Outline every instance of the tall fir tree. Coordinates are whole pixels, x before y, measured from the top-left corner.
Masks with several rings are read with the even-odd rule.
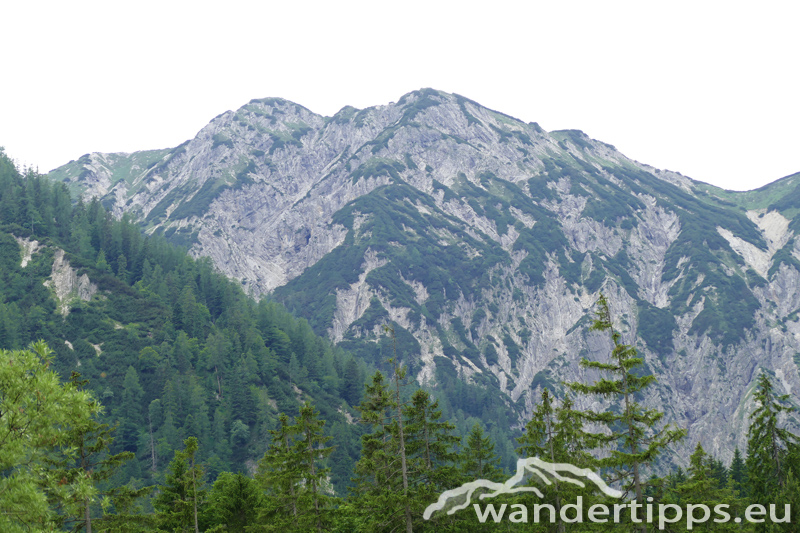
[[[634,347],[621,342],[621,334],[614,328],[609,304],[602,292],[597,302],[598,310],[591,330],[609,332],[613,346],[608,363],[582,359],[581,366],[609,375],[592,384],[568,383],[571,389],[583,395],[599,395],[608,401],[619,405],[619,410],[610,409],[603,412],[585,411],[576,412],[583,421],[603,426],[608,429],[588,435],[591,441],[608,449],[609,455],[597,460],[595,465],[612,474],[608,482],[620,482],[626,491],[632,491],[636,502],[644,502],[645,483],[642,467],[651,463],[671,444],[685,437],[687,431],[668,425],[659,428],[664,412],[643,407],[635,397],[656,381],[655,375],[641,375],[641,368],[644,363]],[[647,532],[647,526],[645,522],[637,528],[643,533]]]
[[[466,482],[479,479],[487,479],[498,482],[505,472],[499,467],[499,458],[495,452],[495,446],[490,436],[485,433],[481,424],[476,421],[466,438],[466,442],[459,455],[459,468],[462,479]]]
[[[352,508],[357,516],[355,521],[359,531],[383,531],[391,529],[390,525],[397,523],[400,512],[396,495],[403,488],[397,475],[399,469],[397,465],[398,446],[391,425],[392,396],[382,373],[376,372],[366,386],[364,395],[358,408],[361,423],[372,429],[361,437],[361,455],[356,464],[353,494],[355,501]]]
[[[288,416],[282,412],[279,417],[277,430],[270,430],[272,441],[266,453],[259,462],[255,478],[266,495],[265,505],[260,508],[258,514],[259,522],[263,531],[292,531],[299,518],[299,487],[302,481],[301,469],[294,451],[294,442],[297,436],[297,428],[291,424]]]
[[[331,438],[323,434],[324,421],[318,418],[319,413],[310,403],[304,403],[295,421],[297,439],[294,451],[297,457],[296,462],[303,481],[300,500],[301,505],[299,525],[306,531],[316,531],[320,533],[328,528],[331,522],[331,499],[329,495],[330,489],[326,482],[330,469],[325,466],[325,461],[334,449],[325,445]]]
[[[762,372],[759,376],[754,395],[757,406],[750,418],[751,423],[748,432],[748,446],[746,464],[748,497],[753,503],[765,506],[784,503],[791,493],[786,490],[791,482],[796,487],[796,481],[800,475],[800,464],[796,463],[800,452],[797,437],[782,426],[780,417],[793,413],[795,409],[788,404],[789,396],[778,394],[766,373]],[[756,531],[770,531],[770,524],[756,524]]]
[[[206,525],[208,532],[219,531],[234,533],[244,533],[257,523],[257,511],[263,504],[264,497],[256,481],[241,473],[222,472],[217,478],[208,493],[207,505],[201,521]]]
[[[190,532],[199,533],[199,517],[205,497],[206,492],[204,488],[204,471],[202,466],[196,462],[198,447],[198,443],[196,437],[189,437],[184,442],[184,449],[176,452],[167,472],[164,485],[160,486],[157,494],[153,500],[153,506],[156,511],[156,520],[159,530],[175,532]]]
[[[740,496],[746,496],[747,475],[745,462],[737,445],[734,451],[734,455],[729,470],[729,480],[732,482],[733,488],[739,492]]]
[[[407,369],[399,364],[397,353],[397,340],[394,328],[388,325],[384,325],[384,331],[390,334],[392,344],[393,356],[388,361],[392,368],[392,375],[391,379],[393,387],[391,408],[394,418],[392,422],[393,432],[396,436],[398,444],[397,452],[400,460],[400,474],[402,482],[401,504],[403,508],[403,513],[406,533],[413,533],[413,519],[411,510],[409,476],[409,470],[403,412],[403,403],[401,399],[401,387],[405,380]]]

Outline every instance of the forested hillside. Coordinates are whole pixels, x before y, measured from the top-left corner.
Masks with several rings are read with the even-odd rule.
[[[215,272],[207,259],[196,260],[160,237],[144,237],[137,226],[124,219],[117,222],[98,202],[73,202],[66,187],[30,172],[22,177],[8,157],[0,151],[0,349],[21,349],[42,338],[54,352],[53,366],[65,380],[78,371],[104,407],[103,421],[118,425],[112,451],[134,451],[136,460],[126,462],[116,481],[146,485],[158,480],[184,439],[193,435],[200,441],[198,460],[204,461],[212,478],[224,470],[249,471],[264,452],[280,411],[294,416],[307,399],[316,405],[337,448],[337,466],[332,473],[334,485],[343,491],[357,454],[358,431],[344,417],[359,400],[368,367],[313,333],[305,321],[292,318],[280,305],[263,300],[259,304],[245,296],[238,284]]]

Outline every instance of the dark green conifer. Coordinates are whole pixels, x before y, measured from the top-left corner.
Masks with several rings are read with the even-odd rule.
[[[751,422],[748,432],[748,446],[746,463],[748,499],[754,503],[766,506],[785,502],[788,495],[787,488],[790,482],[796,486],[800,467],[796,462],[799,447],[797,437],[783,427],[779,419],[782,415],[792,413],[796,410],[788,404],[789,396],[777,394],[771,381],[763,371],[759,376],[754,396],[757,406],[750,418]],[[769,531],[767,524],[756,524],[756,531]]]
[[[582,394],[597,395],[618,406],[619,410],[606,410],[602,412],[584,411],[576,413],[586,422],[603,425],[609,430],[589,434],[592,443],[601,445],[612,451],[609,455],[596,461],[596,465],[613,474],[605,481],[611,483],[619,481],[625,490],[631,491],[637,502],[644,503],[645,483],[643,467],[655,461],[659,454],[671,444],[683,438],[687,432],[672,426],[658,427],[664,415],[662,411],[644,408],[635,397],[657,380],[652,374],[642,375],[640,370],[644,362],[633,346],[621,343],[621,334],[614,329],[609,304],[602,293],[599,299],[597,317],[592,326],[592,330],[609,332],[613,346],[608,363],[582,359],[581,366],[599,371],[608,375],[590,385],[579,383],[568,384],[571,389]],[[648,530],[644,522],[638,529],[644,533]]]

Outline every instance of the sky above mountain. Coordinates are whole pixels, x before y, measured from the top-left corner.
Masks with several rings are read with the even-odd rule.
[[[19,162],[45,172],[90,151],[123,152],[174,146],[190,138],[214,116],[259,97],[279,96],[299,103],[318,113],[330,116],[346,104],[360,108],[386,104],[415,89],[429,87],[461,94],[482,104],[550,130],[574,128],[613,145],[629,157],[729,189],[748,190],[800,170],[800,99],[796,98],[800,52],[793,38],[800,5],[788,1],[756,5],[724,2],[672,2],[665,4],[634,2],[495,2],[478,7],[462,2],[409,1],[383,5],[372,2],[143,2],[14,2],[5,7],[0,43],[4,53],[5,81],[0,88],[0,145]]]

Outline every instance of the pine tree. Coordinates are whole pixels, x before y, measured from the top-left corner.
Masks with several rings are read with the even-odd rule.
[[[393,350],[393,357],[388,360],[393,367],[392,380],[395,387],[392,407],[395,413],[396,417],[394,421],[395,431],[398,438],[399,446],[398,452],[400,457],[401,465],[401,476],[403,485],[402,500],[406,530],[407,533],[412,533],[413,529],[412,522],[411,508],[409,500],[409,483],[408,466],[403,417],[403,405],[401,401],[400,392],[401,383],[404,379],[406,375],[406,368],[400,366],[397,359],[396,336],[394,329],[385,324],[383,329],[391,334]]]
[[[137,371],[130,365],[127,370],[123,381],[122,400],[119,409],[118,416],[122,423],[120,429],[120,439],[122,443],[122,449],[133,452],[137,450],[140,430],[144,425],[144,419],[142,413],[142,407],[141,403],[144,392],[140,384]]]
[[[349,405],[354,406],[360,402],[363,387],[361,378],[356,361],[351,357],[345,365],[344,372],[342,379],[342,385],[341,396],[347,401]]]
[[[109,455],[109,450],[114,440],[113,434],[116,428],[97,422],[93,416],[80,421],[67,429],[68,443],[75,447],[75,456],[59,455],[48,459],[46,463],[51,472],[62,481],[73,482],[80,478],[90,479],[93,485],[97,487],[104,484],[118,471],[120,466],[126,461],[135,460],[134,454],[126,451],[117,454]],[[92,533],[92,503],[102,496],[115,496],[121,491],[117,490],[103,491],[99,490],[95,495],[83,494],[71,494],[65,499],[59,497],[53,502],[60,515],[59,525],[71,525],[76,529],[83,529],[88,533]],[[69,382],[78,390],[83,390],[88,381],[80,379],[80,374],[73,372]],[[136,490],[127,487],[127,493],[133,498],[141,497],[151,491],[150,487]],[[101,412],[99,405],[92,397],[92,409]],[[114,521],[111,517],[100,521],[103,526]]]
[[[548,389],[544,388],[542,392],[541,401],[536,408],[531,419],[525,427],[525,433],[517,440],[520,444],[518,455],[525,457],[539,457],[543,460],[553,463],[567,463],[581,467],[592,465],[593,459],[586,450],[586,438],[582,431],[581,417],[574,412],[574,406],[569,395],[565,397],[560,406],[554,406],[554,401]],[[540,487],[545,495],[545,501],[550,501],[555,509],[556,521],[556,530],[561,533],[566,529],[560,517],[561,506],[564,502],[573,503],[579,494],[587,499],[592,496],[590,492],[577,490],[573,485],[559,483],[557,478],[550,487]]]
[[[128,282],[128,276],[129,274],[127,268],[127,260],[124,254],[120,254],[117,259],[117,275],[119,279],[126,283]]]
[[[52,358],[50,349],[41,341],[26,350],[16,351],[0,350],[0,501],[0,531],[49,530],[55,526],[57,516],[47,501],[82,501],[95,497],[96,489],[86,476],[58,477],[58,471],[44,467],[46,456],[53,460],[53,453],[67,458],[76,451],[73,431],[85,426],[99,411],[99,405],[87,391],[81,390],[73,383],[62,384],[56,373],[49,369]]]
[[[452,531],[454,527],[463,526],[464,515],[456,517],[442,515],[433,517],[428,523],[420,524],[419,518],[430,503],[436,500],[441,492],[457,487],[462,481],[457,465],[458,455],[454,449],[461,439],[455,434],[455,425],[443,419],[438,400],[434,400],[429,392],[419,389],[412,394],[409,404],[403,410],[405,421],[405,437],[409,486],[409,504],[415,529],[432,528],[437,531]],[[486,466],[487,472],[493,458],[496,465],[496,458],[490,457]]]
[[[98,254],[96,265],[95,265],[97,269],[106,272],[111,272],[111,268],[107,262],[104,250],[100,250]]]
[[[455,462],[457,458],[453,448],[459,439],[454,434],[455,427],[450,423],[442,420],[442,412],[437,401],[423,390],[414,391],[408,404],[402,401],[401,386],[406,373],[392,357],[389,361],[393,368],[392,380],[387,383],[382,373],[376,372],[367,386],[359,409],[362,423],[371,427],[372,431],[362,436],[362,454],[356,465],[356,484],[351,502],[353,514],[347,527],[361,531],[396,531],[432,528],[436,531],[463,531],[463,516],[435,516],[430,522],[422,523],[422,512],[442,491],[456,487],[461,481]]]
[[[289,417],[282,413],[279,418],[279,428],[271,431],[273,439],[270,447],[259,463],[256,480],[267,495],[267,499],[259,511],[259,529],[266,531],[327,531],[331,522],[331,498],[328,494],[327,480],[330,470],[324,462],[334,449],[323,445],[331,438],[323,435],[324,421],[319,420],[317,411],[311,404],[307,403],[302,406],[294,424],[290,424]]]
[[[609,410],[600,413],[585,411],[577,413],[584,421],[605,426],[609,431],[590,434],[591,441],[609,448],[610,456],[596,460],[596,466],[615,472],[610,482],[621,481],[626,490],[632,490],[636,501],[643,504],[645,491],[642,467],[653,462],[666,447],[685,436],[686,431],[670,426],[656,429],[665,414],[660,411],[644,408],[634,397],[656,381],[655,375],[638,375],[639,368],[644,365],[634,347],[621,343],[621,334],[614,329],[609,304],[601,293],[598,303],[597,317],[592,326],[592,330],[609,332],[613,346],[609,362],[605,363],[582,359],[581,366],[610,374],[610,378],[604,378],[590,385],[579,383],[568,384],[571,389],[582,394],[600,396],[610,401],[620,403],[620,412]],[[647,532],[647,526],[644,522],[639,528],[643,533]]]

